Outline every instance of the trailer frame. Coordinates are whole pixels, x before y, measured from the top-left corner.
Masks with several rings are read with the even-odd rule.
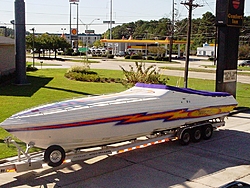
[[[199,130],[207,125],[211,125],[212,130],[220,127],[225,126],[224,116],[206,121],[187,124],[175,129],[167,130],[163,130],[152,132],[152,134],[137,138],[132,140],[116,143],[106,145],[98,147],[85,148],[81,149],[74,149],[66,154],[65,159],[62,163],[67,163],[82,160],[88,159],[104,155],[110,156],[119,154],[137,149],[145,148],[146,147],[167,142],[175,140],[180,140],[181,145],[187,145],[191,140],[191,132],[194,132],[195,129]],[[5,141],[7,145],[12,144],[17,148],[18,155],[17,156],[0,161],[0,173],[13,172],[21,172],[38,169],[42,168],[47,165],[44,159],[44,151],[39,152],[35,153],[29,153],[30,148],[34,147],[34,143],[30,143],[26,145],[26,149],[25,151],[10,137],[6,137]],[[188,133],[188,141],[182,140],[186,133]],[[206,139],[209,139],[212,135],[211,136]]]

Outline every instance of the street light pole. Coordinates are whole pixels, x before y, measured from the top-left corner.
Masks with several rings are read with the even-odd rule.
[[[33,67],[35,67],[35,61],[34,58],[35,60],[34,56],[35,52],[34,51],[34,42],[35,38],[34,34],[35,28],[33,28],[29,30],[33,31]]]
[[[86,26],[86,31],[85,30],[86,37],[86,60],[88,63],[88,33],[86,33],[87,29],[88,31],[88,26],[89,26],[96,20],[101,20],[98,18],[93,19],[89,24],[82,23],[84,22],[79,18],[79,20],[82,24]]]
[[[112,0],[110,0],[110,41],[112,38]]]
[[[11,20],[10,22],[13,26],[13,35],[15,38],[15,20]]]
[[[145,54],[147,60],[148,51],[147,53],[148,49],[148,45],[146,41],[146,49]],[[145,30],[146,35],[146,39],[147,41],[148,36],[147,38],[148,32],[148,30]]]
[[[88,63],[88,32],[87,34],[85,30],[86,38],[86,60]],[[88,24],[86,24],[86,30],[88,30]],[[94,20],[91,22],[92,23]]]

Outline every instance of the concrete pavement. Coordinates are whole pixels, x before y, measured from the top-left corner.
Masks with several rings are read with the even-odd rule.
[[[177,141],[160,144],[109,157],[104,156],[85,161],[65,164],[57,168],[47,168],[21,173],[14,173],[0,174],[0,188],[16,187],[21,188],[33,187],[38,188],[66,187],[108,188],[112,187],[127,188],[135,187],[140,188],[164,188],[168,187],[175,188],[214,188],[235,180],[242,181],[250,184],[250,110],[230,116],[226,121],[226,126],[214,132],[213,137],[209,140],[203,140],[198,143],[192,143],[187,146],[180,146]]]

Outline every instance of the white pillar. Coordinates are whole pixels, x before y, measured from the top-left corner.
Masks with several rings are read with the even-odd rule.
[[[178,44],[178,59],[180,56],[180,44]]]
[[[165,44],[166,54],[165,52],[165,56],[166,58],[168,54],[167,49],[168,51],[168,44]]]

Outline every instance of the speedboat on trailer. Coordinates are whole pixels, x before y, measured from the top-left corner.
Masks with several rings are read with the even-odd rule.
[[[48,161],[51,155],[55,150],[61,152],[64,158],[65,152],[80,148],[99,146],[130,140],[143,136],[166,130],[172,130],[184,125],[188,125],[196,123],[226,116],[233,110],[237,103],[233,96],[224,92],[209,92],[163,85],[137,83],[135,86],[123,92],[107,95],[88,97],[62,101],[33,108],[13,115],[0,124],[0,126],[27,144],[32,144],[37,147],[45,149],[44,159]]]

